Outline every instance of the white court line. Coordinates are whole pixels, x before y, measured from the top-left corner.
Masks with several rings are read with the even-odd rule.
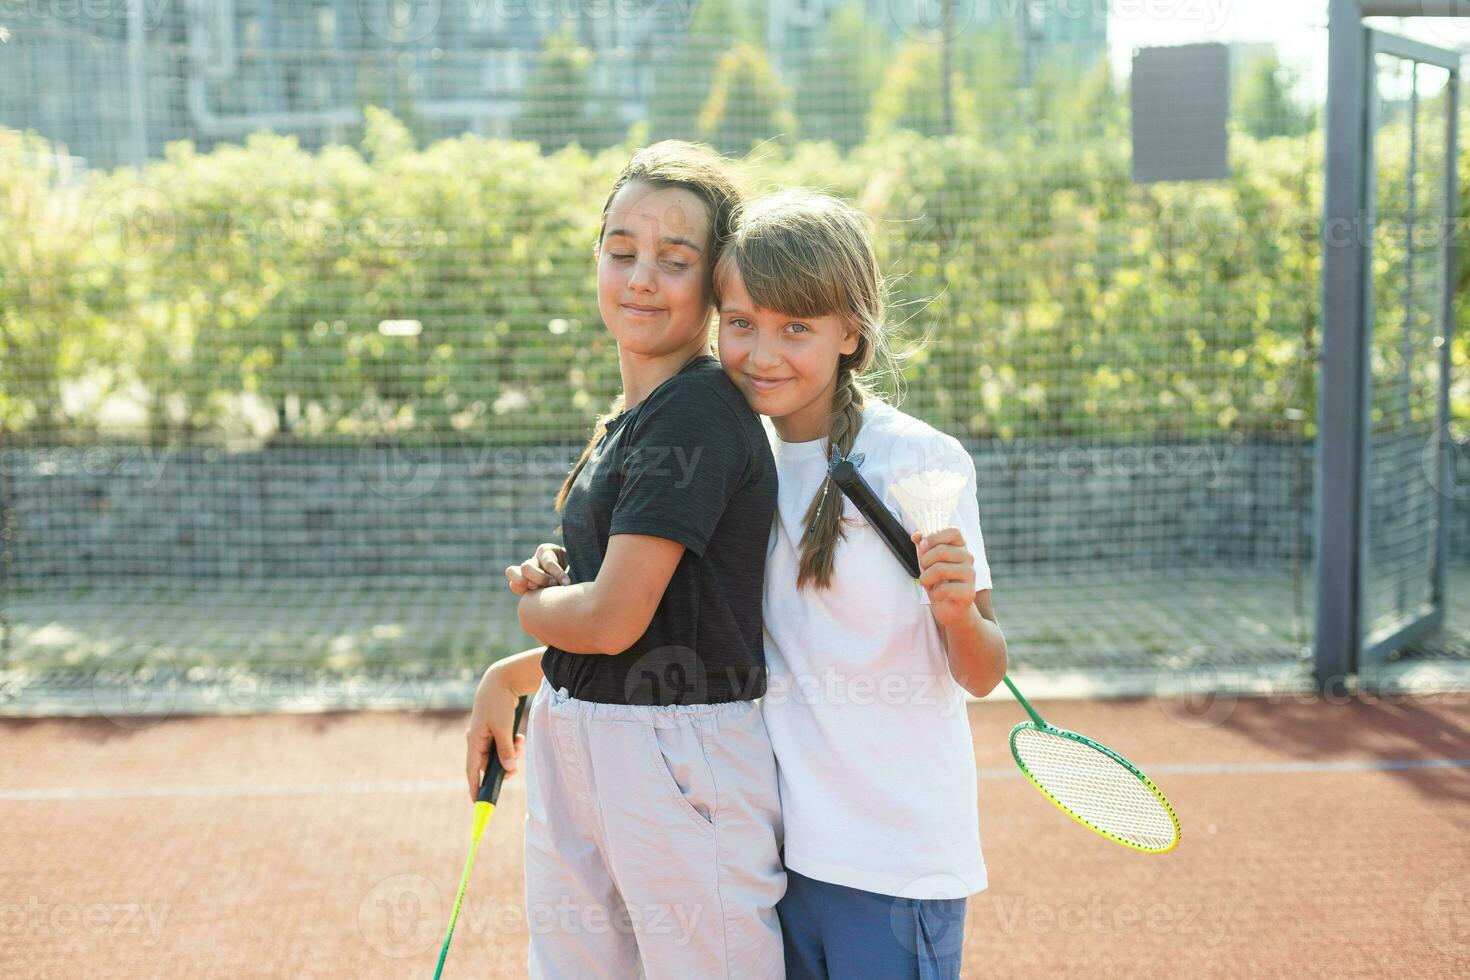
[[[65,788],[0,790],[0,801],[54,801],[107,800],[158,797],[195,798],[388,794],[415,794],[467,789],[466,782],[453,780],[345,783],[337,784],[190,785],[125,788]],[[1470,758],[1417,760],[1352,760],[1313,762],[1163,764],[1139,767],[1147,774],[1188,775],[1221,775],[1389,771],[1423,769],[1453,769],[1470,768]],[[978,777],[984,780],[1022,777],[1016,768],[978,769]],[[512,781],[505,784],[508,791],[518,783]]]

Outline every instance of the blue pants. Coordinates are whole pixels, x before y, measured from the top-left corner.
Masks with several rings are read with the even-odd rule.
[[[787,979],[792,980],[952,980],[960,976],[967,899],[906,899],[874,893],[806,877],[787,868],[787,891],[776,907],[782,929]]]

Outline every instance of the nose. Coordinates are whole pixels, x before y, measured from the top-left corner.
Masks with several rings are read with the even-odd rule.
[[[643,262],[636,262],[629,275],[628,284],[629,288],[639,293],[652,293],[656,291],[657,287],[656,270],[648,264]]]
[[[759,371],[772,369],[780,365],[781,359],[776,340],[761,340],[760,331],[756,331],[748,358],[751,367]]]

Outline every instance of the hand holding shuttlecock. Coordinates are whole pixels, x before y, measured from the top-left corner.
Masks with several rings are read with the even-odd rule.
[[[936,618],[945,626],[956,624],[974,602],[974,561],[958,529],[951,529],[951,516],[966,486],[965,477],[951,471],[932,469],[912,474],[892,485],[893,495],[927,544],[920,546],[922,601],[933,606]]]

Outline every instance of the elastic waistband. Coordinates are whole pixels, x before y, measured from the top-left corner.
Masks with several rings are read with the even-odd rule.
[[[546,697],[551,708],[599,720],[616,721],[639,721],[661,727],[676,725],[700,718],[737,718],[759,709],[758,702],[750,700],[684,705],[628,705],[589,701],[572,697],[566,687],[552,688],[549,681],[543,678],[540,695]]]

